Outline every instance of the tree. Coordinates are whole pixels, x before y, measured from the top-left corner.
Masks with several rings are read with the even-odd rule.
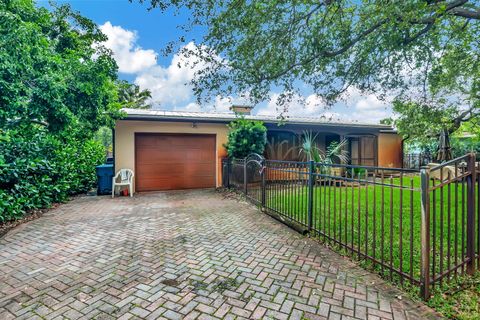
[[[72,11],[69,6],[63,5],[51,12],[43,8],[36,8],[31,0],[5,0],[0,3],[0,86],[0,128],[21,126],[30,127],[35,124],[44,126],[51,132],[59,132],[74,126],[76,133],[90,137],[101,126],[112,121],[116,116],[120,116],[115,83],[117,66],[109,50],[99,44],[107,39],[93,22]]]
[[[450,138],[452,148],[455,156],[463,155],[469,151],[478,149],[479,126],[478,125],[479,118],[477,113],[467,108],[463,109],[453,105],[436,103],[431,105],[430,104],[396,100],[393,104],[394,117],[382,120],[383,123],[395,126],[400,134],[405,138],[406,147],[416,152],[420,151],[426,153],[433,154],[438,152],[441,145],[439,139],[442,133]],[[467,133],[473,137],[467,139],[462,138],[462,133]]]
[[[109,152],[113,152],[113,138],[112,129],[108,127],[104,126],[99,128],[95,135],[95,140],[99,142],[104,148],[107,153]]]
[[[437,139],[441,131],[444,130],[451,134],[460,128],[462,121],[467,120],[465,111],[460,111],[456,106],[444,106],[435,104],[431,105],[426,103],[418,102],[395,100],[393,104],[394,117],[382,121],[383,123],[395,126],[401,135],[421,143],[428,143],[433,139]]]
[[[112,125],[114,120],[121,116],[120,105],[117,100],[117,66],[110,51],[100,44],[107,39],[92,21],[71,10],[69,6],[55,7],[52,11],[38,7],[30,0],[0,0],[0,7],[0,223],[21,217],[28,211],[46,207],[53,203],[67,200],[70,195],[89,190],[96,182],[95,166],[103,162],[105,157],[104,147],[92,138],[98,128],[104,125]]]
[[[151,93],[148,89],[146,90],[140,90],[140,87],[138,85],[129,83],[129,82],[123,80],[118,82],[119,92],[119,101],[122,107],[126,108],[141,109],[150,109],[152,105],[147,102],[151,99]]]
[[[480,21],[480,0],[425,0],[391,1],[342,0],[286,1],[279,0],[235,1],[149,0],[151,7],[165,11],[171,8],[188,9],[192,16],[188,24],[183,26],[188,31],[198,26],[206,27],[207,32],[195,50],[184,49],[186,55],[198,55],[209,66],[198,71],[193,83],[195,91],[200,100],[219,94],[228,95],[247,92],[253,103],[268,99],[272,89],[283,91],[278,103],[286,106],[300,86],[308,88],[331,103],[353,86],[364,92],[372,92],[381,98],[391,94],[409,100],[421,100],[440,95],[456,98],[476,115],[480,98],[480,48],[478,44]],[[173,44],[166,49],[174,49]]]

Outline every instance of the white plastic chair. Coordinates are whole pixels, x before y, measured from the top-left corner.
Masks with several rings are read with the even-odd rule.
[[[133,197],[133,180],[134,174],[132,170],[128,169],[120,169],[117,173],[113,178],[112,183],[112,198],[114,198],[115,191],[115,187],[118,186],[128,186],[130,197]],[[116,181],[119,180],[118,182]]]

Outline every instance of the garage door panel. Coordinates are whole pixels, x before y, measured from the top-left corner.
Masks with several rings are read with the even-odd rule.
[[[169,179],[165,179],[164,181],[152,180],[146,180],[142,181],[142,186],[140,191],[153,191],[170,190],[175,189],[180,187],[175,184]]]
[[[175,164],[182,163],[184,156],[176,153],[172,154],[168,154],[167,150],[174,148],[172,147],[167,149],[161,148],[164,150],[155,150],[153,151],[145,149],[141,149],[137,150],[137,154],[144,154],[149,155],[140,160],[142,164],[149,164],[153,165],[158,164],[172,165]],[[151,147],[151,149],[156,148],[160,148],[158,147]]]
[[[137,175],[144,178],[141,179],[148,179],[149,175],[153,176],[153,179],[167,178],[171,178],[180,179],[179,175],[188,175],[191,177],[196,177],[211,176],[212,172],[209,170],[210,164],[206,164],[204,165],[198,165],[193,169],[187,166],[183,167],[172,167],[152,166],[152,165],[137,169]],[[190,178],[186,177],[188,179]]]
[[[147,147],[158,146],[159,144],[163,144],[168,141],[168,139],[154,136],[154,135],[149,136],[147,135],[142,135],[141,139],[137,139],[136,144],[139,147],[143,147],[141,146]]]
[[[210,171],[211,165],[210,163],[202,163],[198,162],[195,167],[189,166],[187,166],[183,168],[184,172],[190,175],[195,176],[201,176],[210,175],[213,173]]]
[[[214,135],[193,135],[171,134],[136,134],[135,144],[136,160],[136,191],[145,191],[197,188],[215,187],[216,168],[215,163],[215,149],[216,143]]]
[[[213,169],[212,160],[214,161],[214,156],[210,155],[199,154],[191,154],[195,150],[186,151],[184,155],[172,154],[168,154],[167,150],[161,152],[145,152],[145,157],[138,157],[137,161],[143,165],[141,166],[139,165],[137,170],[156,167],[169,167],[172,169],[176,168],[180,168],[183,166],[195,168],[199,165],[207,165],[211,169]],[[142,153],[142,151],[140,150],[137,152]]]
[[[167,165],[159,164],[144,164],[138,167],[137,171],[137,175],[141,176],[143,179],[147,179],[150,175],[158,179],[165,177],[174,177],[183,174],[185,170],[182,167],[176,166],[172,163]],[[157,175],[162,175],[160,176]]]
[[[140,191],[151,191],[166,190],[181,189],[185,189],[187,184],[189,188],[199,188],[212,187],[212,183],[214,183],[214,180],[211,180],[210,183],[206,184],[208,181],[197,179],[193,179],[183,180],[167,178],[160,179],[143,179],[142,182]]]

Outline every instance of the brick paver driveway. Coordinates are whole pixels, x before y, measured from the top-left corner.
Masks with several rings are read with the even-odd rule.
[[[378,319],[434,317],[428,308],[397,297],[400,293],[347,260],[316,243],[303,237],[244,202],[226,198],[221,194],[208,190],[193,191],[141,194],[133,198],[81,197],[61,206],[36,220],[25,224],[12,231],[0,240],[0,319],[18,318],[33,319],[117,319],[142,318],[153,319],[235,319],[325,319],[369,318]]]

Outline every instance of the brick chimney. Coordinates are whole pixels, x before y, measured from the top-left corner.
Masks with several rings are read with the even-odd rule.
[[[246,115],[250,115],[253,108],[253,106],[243,105],[233,105],[230,107],[230,111],[231,110],[237,114]]]

